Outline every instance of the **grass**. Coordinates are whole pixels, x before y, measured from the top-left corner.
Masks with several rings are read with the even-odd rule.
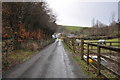
[[[109,41],[118,42],[120,39],[120,38],[115,38],[114,39],[110,39],[106,40]],[[120,45],[120,43],[113,43],[113,45]]]
[[[115,38],[113,39],[109,39],[106,41],[114,41],[112,42],[116,41],[119,41],[120,39],[120,38]]]
[[[101,73],[105,75],[105,76],[111,80],[113,80],[110,78],[116,78],[116,76],[108,71],[106,70],[101,70]]]
[[[107,39],[106,42],[118,42],[120,39],[120,38],[116,38],[112,39]],[[83,41],[90,42],[98,42],[98,40],[85,40]],[[112,43],[113,47],[115,45],[120,45],[120,43]],[[109,46],[111,44],[109,43],[105,44]]]
[[[23,62],[28,60],[30,58],[37,53],[38,50],[35,49],[35,50],[31,48],[28,48],[27,50],[27,47],[25,51],[25,49],[19,50],[15,50],[11,49],[11,47],[7,49],[7,52],[4,52],[2,55],[2,64],[3,72],[4,72],[10,69],[16,65]],[[42,49],[50,43],[54,41],[50,40],[48,41],[46,41],[46,43],[41,45],[42,47],[41,46],[39,50],[41,50]],[[31,47],[35,47],[37,46],[33,46]]]
[[[14,66],[27,60],[35,54],[35,52],[33,51],[21,50],[18,50],[14,51],[8,54],[6,58],[4,56],[3,59],[3,68],[2,66],[3,70],[4,71],[5,71],[12,68]]]
[[[105,39],[106,41],[111,42],[116,42],[120,40],[120,38],[115,38],[113,39]],[[99,40],[84,40],[87,42],[97,42]]]
[[[93,78],[97,78],[97,75],[94,70],[90,65],[86,65],[88,64],[83,60],[80,60],[82,59],[78,56],[73,56],[73,59],[79,64],[82,71],[87,75],[89,76],[87,77]]]
[[[8,58],[16,60],[17,59],[21,62],[25,61],[32,56],[34,52],[33,51],[21,50],[16,50],[16,51],[8,55]]]
[[[120,40],[120,38],[115,38],[113,39],[106,39],[106,41],[111,42],[109,41],[113,42],[116,42]],[[84,40],[87,42],[97,42],[99,40]]]
[[[105,41],[110,42],[118,42],[118,41],[120,38],[115,38],[113,39],[108,39]],[[104,49],[103,50],[102,48],[101,53],[110,53],[110,50]],[[115,47],[120,48],[120,46],[114,46],[116,45],[120,45],[120,43],[112,43],[112,46]],[[98,40],[84,40],[85,42],[98,42]],[[93,45],[92,49],[96,49],[96,50],[92,51],[94,52],[97,52],[97,48],[98,47],[94,47]],[[87,45],[85,44],[84,43],[84,48],[88,49],[87,48]],[[111,43],[106,43],[107,46],[111,45],[109,44]],[[95,43],[95,44],[96,44],[97,43]],[[91,49],[91,46],[90,47]],[[86,50],[85,51],[86,53]]]
[[[83,29],[85,27],[73,26],[65,26],[63,27],[70,31],[79,31]]]

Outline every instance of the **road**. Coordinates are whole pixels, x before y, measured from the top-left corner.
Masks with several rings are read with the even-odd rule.
[[[48,46],[37,54],[28,60],[16,66],[12,69],[7,72],[6,71],[3,75],[3,78],[86,78],[86,75],[84,74],[83,73],[78,65],[72,58],[70,54],[65,50],[61,41],[62,40],[56,40],[56,41]]]

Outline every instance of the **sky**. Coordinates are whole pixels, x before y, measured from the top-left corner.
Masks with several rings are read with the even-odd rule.
[[[118,3],[120,0],[43,0],[47,2],[49,6],[47,7],[50,7],[55,15],[57,15],[57,21],[56,23],[60,25],[78,26],[89,27],[91,27],[93,22],[92,22],[94,17],[95,22],[97,20],[98,20],[104,24],[105,24],[109,25],[110,21],[111,23],[112,15],[115,15],[115,19],[117,22],[118,18],[119,17],[120,19],[120,15],[119,16],[118,14],[118,10],[120,14],[120,8],[118,9]],[[27,2],[38,1],[38,2],[42,0],[1,0],[0,1],[9,2],[18,1]]]
[[[62,25],[78,26],[88,27],[92,26],[92,23],[93,17],[95,21],[98,20],[104,24],[108,24],[107,25],[111,22],[112,16],[113,15],[115,16],[115,20],[118,20],[118,1],[120,0],[89,0],[89,3],[88,0],[83,0],[85,1],[79,0],[45,0],[48,4],[51,9],[52,9],[54,14],[57,15],[57,24]]]
[[[120,23],[120,2],[119,0],[118,7],[118,17]]]

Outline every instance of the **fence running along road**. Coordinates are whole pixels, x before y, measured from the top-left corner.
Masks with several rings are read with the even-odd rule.
[[[75,38],[67,38],[65,39],[64,40],[64,41],[68,47],[74,51],[74,53],[78,53],[80,55],[81,59],[86,61],[87,64],[92,66],[96,71],[98,75],[102,74],[102,69],[103,69],[107,70],[115,75],[119,78],[120,78],[120,71],[118,67],[119,65],[120,67],[120,62],[118,62],[120,59],[120,53],[119,55],[120,51],[120,48],[119,48],[120,45],[119,45],[112,46],[113,43],[120,43],[120,42],[107,42],[105,43],[110,45],[101,45],[97,43],[99,42],[86,42],[82,39],[81,38],[80,42],[77,42]],[[115,67],[113,68],[118,70],[115,71],[113,70],[109,68],[109,67],[102,64],[102,59],[107,60],[105,61],[109,61],[109,63],[112,63],[116,65],[116,69]],[[91,55],[95,55],[97,57],[96,60],[91,57]],[[94,63],[94,64],[89,62],[89,59],[92,59]],[[105,51],[108,56],[109,54],[109,57],[103,54],[105,54]],[[113,57],[114,55],[115,59],[117,57],[119,58],[115,60]],[[114,65],[109,65],[110,67]],[[114,54],[113,55],[113,56],[110,55]],[[85,58],[86,55],[86,60]],[[115,46],[119,46],[117,47]]]

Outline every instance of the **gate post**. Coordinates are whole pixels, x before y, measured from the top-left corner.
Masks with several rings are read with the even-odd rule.
[[[100,71],[100,66],[101,62],[100,55],[100,48],[98,44],[97,49],[97,74],[100,75],[101,74]]]
[[[89,44],[87,44],[87,64],[89,64]]]
[[[110,51],[110,56],[109,55],[110,59],[112,55],[111,54],[112,54],[111,51],[112,50],[108,50]],[[110,46],[112,46],[112,42],[110,42]]]
[[[85,59],[83,58],[84,54],[84,40],[82,38],[81,43],[81,60]]]
[[[74,54],[75,52],[75,40],[76,39],[72,38],[72,47]]]

